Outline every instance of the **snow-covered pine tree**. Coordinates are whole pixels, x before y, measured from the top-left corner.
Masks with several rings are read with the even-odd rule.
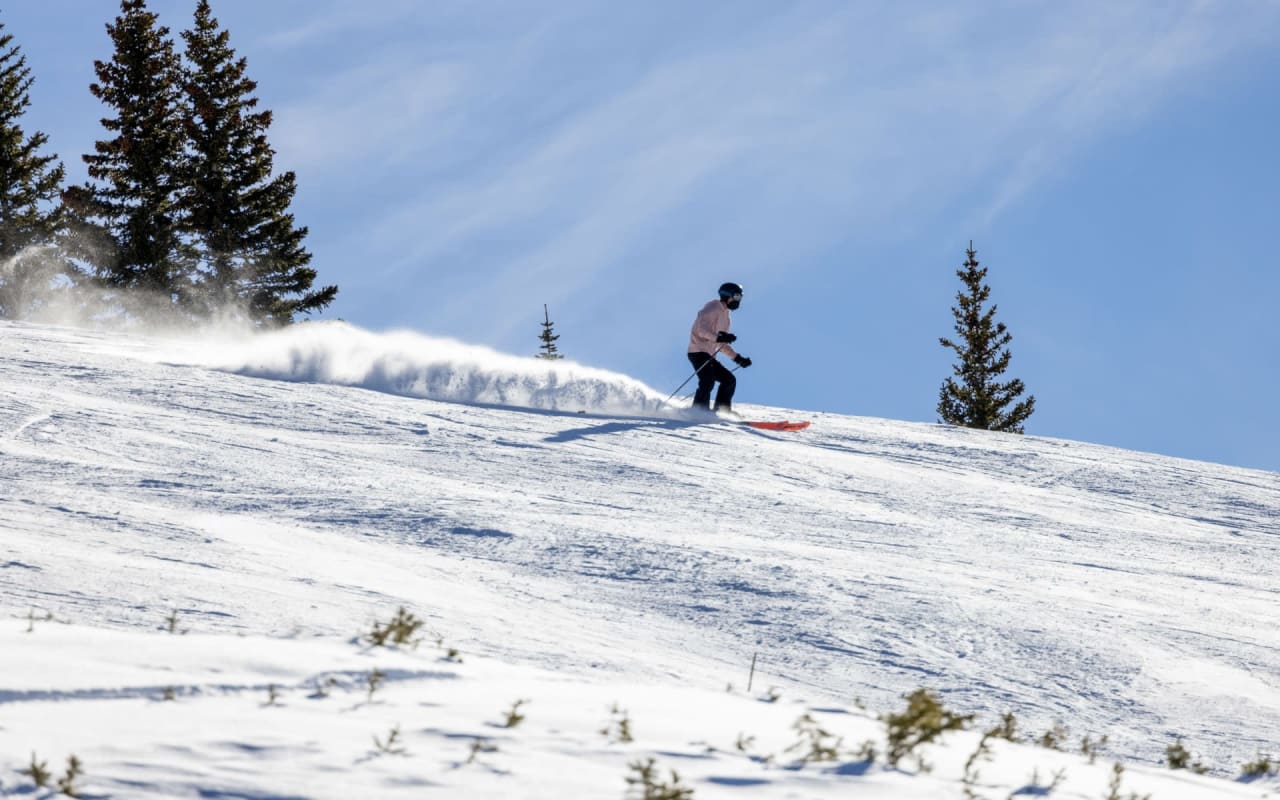
[[[31,72],[18,46],[0,22],[0,317],[23,318],[46,299],[56,277],[74,272],[70,262],[59,254],[56,243],[63,226],[64,210],[60,200],[65,169],[55,154],[42,153],[49,137],[41,131],[27,136],[20,121],[30,105]]]
[[[540,347],[540,351],[535,357],[550,360],[562,359],[563,355],[559,354],[555,343],[560,337],[553,332],[553,323],[550,321],[548,307],[544,304],[544,321],[541,325],[543,329],[538,337],[542,343]]]
[[[115,47],[111,61],[95,61],[96,80],[89,91],[115,114],[102,120],[102,125],[115,137],[95,142],[95,153],[83,155],[91,182],[69,189],[63,196],[78,220],[107,231],[115,252],[100,255],[101,263],[94,265],[102,283],[108,287],[148,290],[177,303],[185,297],[193,273],[188,253],[182,244],[176,186],[184,158],[184,136],[181,121],[180,63],[165,27],[159,25],[157,16],[148,10],[145,0],[121,0],[121,14],[105,27]]]
[[[289,209],[296,190],[296,176],[292,171],[273,176],[273,151],[266,139],[273,113],[258,108],[257,83],[246,76],[246,58],[238,58],[229,44],[229,34],[213,16],[208,0],[200,0],[195,11],[193,29],[181,33],[186,45],[184,128],[190,149],[180,197],[186,226],[197,246],[201,276],[196,291],[206,310],[233,303],[259,324],[288,324],[296,314],[319,310],[331,303],[338,291],[335,285],[312,291],[317,272],[307,266],[312,256],[302,245],[308,230],[296,227]]]
[[[959,360],[953,367],[954,376],[946,379],[941,388],[937,411],[942,422],[973,428],[1023,434],[1023,424],[1034,412],[1034,397],[1030,396],[1006,410],[1025,390],[1023,382],[1017,379],[1002,383],[998,379],[1008,368],[1012,356],[1007,347],[1012,338],[1004,324],[995,322],[996,305],[985,308],[991,290],[984,282],[988,270],[979,266],[971,241],[965,264],[955,272],[965,286],[957,295],[957,305],[952,307],[958,341],[940,337],[941,345],[954,350]]]

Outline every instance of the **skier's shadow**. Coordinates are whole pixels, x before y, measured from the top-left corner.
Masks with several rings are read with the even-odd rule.
[[[673,419],[669,420],[646,419],[644,420],[611,422],[587,427],[564,430],[543,440],[549,443],[562,443],[576,441],[595,436],[616,434],[642,428],[663,429],[680,429],[694,426],[700,424],[695,421]]]

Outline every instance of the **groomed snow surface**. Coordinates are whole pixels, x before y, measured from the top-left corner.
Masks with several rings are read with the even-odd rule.
[[[1239,779],[1241,763],[1280,751],[1280,475],[1062,441],[746,405],[749,416],[813,419],[808,432],[770,433],[658,408],[664,395],[629,378],[565,362],[545,363],[409,333],[379,334],[318,322],[253,337],[212,331],[188,341],[0,322],[0,796],[52,798],[24,773],[35,757],[58,780],[73,753],[83,765],[79,793],[100,798],[641,798],[631,765],[652,758],[662,782],[675,770],[694,798],[1108,798],[1117,761],[1125,765],[1115,797],[1163,800],[1280,797],[1278,778]],[[905,710],[904,695],[923,687],[974,723],[927,746],[892,767],[859,754],[865,742],[885,753],[883,714]],[[1061,724],[1069,730],[1061,751],[998,740],[966,769],[983,733],[1009,711],[1028,741]],[[424,622],[418,646],[376,647],[362,637],[404,608]],[[1165,748],[1179,737],[1209,774],[1164,768]],[[806,760],[815,725],[840,744],[832,761]],[[1093,760],[1079,752],[1083,736],[1108,740]],[[768,371],[744,373],[741,396]]]

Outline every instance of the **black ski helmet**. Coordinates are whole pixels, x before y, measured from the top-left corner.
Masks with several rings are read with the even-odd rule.
[[[719,287],[719,297],[727,302],[728,307],[732,310],[739,307],[743,291],[741,285],[731,282],[726,282]]]

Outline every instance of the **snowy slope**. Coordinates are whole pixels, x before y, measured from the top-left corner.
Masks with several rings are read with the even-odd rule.
[[[254,339],[212,334],[186,343],[0,322],[0,616],[0,737],[0,790],[23,793],[32,784],[18,773],[35,750],[57,772],[70,751],[86,762],[86,791],[110,797],[401,797],[623,797],[627,764],[642,756],[678,770],[697,797],[964,797],[961,775],[981,729],[1011,710],[1028,736],[1064,722],[1074,751],[1082,734],[1109,739],[1098,761],[1004,742],[981,772],[982,796],[1006,797],[1065,767],[1054,797],[1105,797],[1113,760],[1132,762],[1121,786],[1157,797],[1263,797],[1276,781],[1228,782],[1258,751],[1280,755],[1280,475],[1060,441],[774,409],[753,412],[815,420],[803,434],[772,434],[656,412],[661,395],[626,377],[564,363],[551,365],[406,333],[378,335],[341,325],[312,324]],[[933,774],[867,765],[848,752],[833,765],[795,765],[793,722],[808,711],[853,748],[884,733],[874,713],[901,709],[903,694],[925,686],[979,722],[929,752]],[[351,642],[404,604],[445,644],[392,652]],[[1164,770],[1159,763],[1179,735],[1217,778]],[[616,702],[634,718],[637,741],[623,744],[600,735]],[[407,755],[378,754],[371,742],[401,724]],[[496,725],[515,699],[528,699],[526,722],[509,731]],[[388,686],[368,699],[363,682],[374,666],[388,673]],[[492,737],[499,749],[463,764],[476,737]],[[338,682],[328,697],[308,697],[330,675]],[[739,733],[757,737],[746,753],[733,747]],[[174,610],[185,637],[163,632]],[[752,656],[759,655],[752,693],[745,693]],[[274,683],[281,702],[263,706]]]

